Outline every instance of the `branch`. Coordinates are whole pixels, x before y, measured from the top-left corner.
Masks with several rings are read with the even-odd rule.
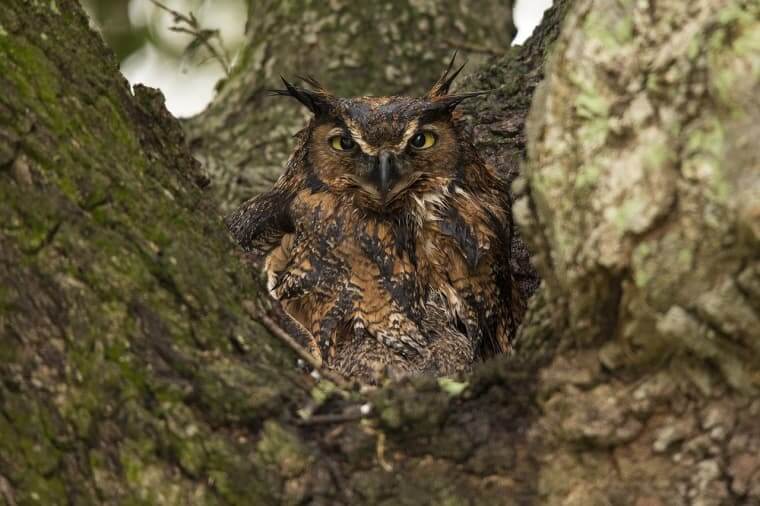
[[[307,363],[320,375],[326,378],[341,388],[346,389],[351,388],[352,384],[339,374],[323,367],[322,361],[318,359],[302,346],[273,320],[259,309],[256,304],[249,300],[244,300],[241,305],[253,320],[259,323],[263,326],[272,334],[293,350],[299,357]]]
[[[185,15],[168,7],[157,0],[150,0],[156,7],[170,14],[174,17],[174,26],[170,27],[170,31],[191,35],[193,38],[186,48],[184,53],[189,54],[195,51],[199,47],[205,47],[211,55],[211,58],[217,61],[222,67],[226,76],[230,76],[231,63],[224,46],[219,30],[202,29],[196,17],[192,13]],[[217,49],[210,41],[215,38],[218,40],[219,45],[221,49]],[[183,22],[187,27],[179,26]]]

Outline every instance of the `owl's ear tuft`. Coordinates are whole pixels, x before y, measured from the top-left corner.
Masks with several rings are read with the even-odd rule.
[[[286,96],[293,97],[305,106],[314,114],[318,116],[327,113],[332,109],[333,97],[327,92],[323,88],[316,79],[311,76],[299,77],[303,81],[310,85],[313,89],[296,86],[288,81],[282,76],[280,76],[285,88],[279,89],[269,90],[270,94],[276,96]]]
[[[467,60],[459,67],[452,71],[458,53],[455,51],[447,67],[438,80],[428,92],[426,97],[431,99],[448,95],[452,83],[465,67],[467,63]]]
[[[489,94],[495,90],[483,90],[481,91],[467,92],[458,94],[446,95],[436,98],[435,101],[436,102],[443,105],[449,109],[452,110],[457,106],[463,101],[472,98]]]
[[[486,90],[482,91],[466,92],[465,93],[445,95],[435,97],[429,100],[425,105],[424,113],[431,115],[447,114],[451,114],[454,109],[462,102],[467,99],[488,94],[495,90]]]
[[[431,112],[450,112],[464,100],[490,93],[492,90],[469,92],[454,94],[449,94],[452,83],[461,72],[467,63],[466,61],[461,65],[455,69],[454,64],[458,53],[455,51],[447,67],[438,80],[428,92],[425,97],[430,101],[430,108]]]

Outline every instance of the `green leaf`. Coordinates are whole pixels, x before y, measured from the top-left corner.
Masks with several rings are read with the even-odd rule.
[[[438,383],[442,390],[448,393],[450,396],[455,397],[461,394],[468,386],[468,382],[459,382],[447,377],[443,377],[438,379]]]

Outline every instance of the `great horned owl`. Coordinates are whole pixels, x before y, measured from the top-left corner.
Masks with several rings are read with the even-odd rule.
[[[283,79],[286,88],[274,93],[295,98],[314,114],[306,127],[297,134],[298,144],[283,173],[270,192],[255,196],[226,219],[233,236],[246,250],[264,256],[269,290],[305,335],[309,349],[328,367],[350,377],[373,383],[385,373],[393,377],[423,373],[446,375],[469,369],[475,361],[508,350],[524,305],[508,267],[511,235],[510,201],[505,182],[478,154],[456,109],[459,103],[482,93],[449,94],[450,86],[462,67],[452,71],[453,61],[425,97],[374,97],[340,98],[330,94],[312,78],[304,78],[309,87],[297,87]]]

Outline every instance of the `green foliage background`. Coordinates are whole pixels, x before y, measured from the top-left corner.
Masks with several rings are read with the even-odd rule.
[[[183,56],[184,48],[174,42],[176,35],[161,24],[161,13],[159,9],[151,9],[151,0],[80,0],[94,24],[100,31],[108,45],[114,50],[118,58],[122,62],[149,43],[161,52],[179,59]],[[203,8],[212,8],[217,11],[226,9],[234,11],[241,9],[242,0],[185,0],[174,2],[165,2],[167,6],[183,14],[198,13]],[[137,10],[145,8],[151,11],[146,24],[140,22],[142,16],[130,16],[130,9]],[[232,54],[238,47],[226,47]],[[198,18],[203,25],[204,20],[202,15]],[[207,26],[207,28],[224,28],[217,26]]]

